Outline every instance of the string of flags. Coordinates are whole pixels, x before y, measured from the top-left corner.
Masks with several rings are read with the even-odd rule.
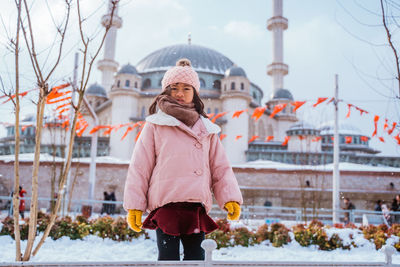
[[[44,127],[52,126],[61,127],[68,130],[70,122],[72,91],[68,82],[52,88],[46,100],[47,105],[52,106],[59,122],[53,122],[45,123]],[[126,128],[121,140],[125,139],[130,132],[137,128],[139,129],[135,141],[138,138],[145,123],[144,121],[134,122],[115,125],[98,125],[90,129],[89,134],[103,130],[102,135],[106,136],[122,128]],[[397,128],[397,122],[391,122],[386,118],[384,118],[383,129],[379,129],[378,125],[381,118],[379,115],[373,115],[373,122],[374,130],[371,134],[372,138],[377,138],[382,142],[386,142],[381,133],[385,133],[396,140],[397,144],[400,145],[400,132],[397,130],[397,135],[393,134]],[[271,109],[265,106],[255,108],[250,117],[256,122],[264,115],[267,109],[270,110],[269,118],[273,118],[282,111],[289,105],[293,106],[293,113],[303,106],[308,101],[291,101],[293,102],[277,104]],[[78,114],[76,128],[76,135],[81,136],[89,128],[89,124],[79,112]],[[360,116],[366,114],[370,114],[370,112],[351,103],[340,101],[346,103],[348,110],[345,118],[350,118],[353,109],[359,112]],[[319,97],[315,103],[311,103],[314,109],[323,103],[329,104],[336,99],[325,97]],[[228,115],[230,111],[224,111],[216,114],[214,113],[207,114],[210,120],[215,123],[216,120]],[[245,113],[250,111],[247,109],[233,111],[232,119],[239,118]],[[4,104],[17,96],[15,95],[1,95],[0,99],[8,98],[0,104]],[[28,93],[39,89],[35,88],[18,94],[21,97],[25,97]],[[249,138],[248,143],[258,140],[260,136],[254,135]],[[289,142],[290,136],[286,136],[281,144],[285,146]],[[352,143],[353,137],[349,136],[345,136],[345,143]],[[274,136],[267,136],[263,142],[270,142],[274,140]],[[320,141],[322,137],[319,136],[312,139],[312,143]],[[366,142],[370,139],[366,136],[361,136],[361,141]],[[220,139],[222,140],[228,136],[226,134],[220,133]],[[234,139],[236,141],[244,137],[238,134]],[[34,125],[23,125],[21,130],[23,131],[28,127]],[[299,135],[298,138],[304,140],[306,136]],[[9,123],[0,123],[7,126]]]

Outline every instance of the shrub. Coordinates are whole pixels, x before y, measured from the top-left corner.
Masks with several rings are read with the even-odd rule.
[[[218,224],[218,229],[224,231],[222,232],[226,232],[225,233],[230,231],[230,224],[227,220],[226,218],[222,219],[218,219],[216,222],[217,226]]]
[[[273,233],[273,238],[272,245],[275,247],[280,247],[284,245],[285,244],[287,244],[292,241],[289,235],[289,230],[285,227],[283,228],[281,228],[274,232]]]
[[[295,238],[295,239],[301,246],[306,247],[307,247],[312,244],[312,233],[309,229],[305,228],[305,225],[303,224],[299,224],[293,227],[293,231]]]
[[[362,233],[363,231],[364,238],[369,240],[375,244],[377,250],[381,248],[385,244],[388,237],[388,235],[389,231],[387,226],[385,225],[373,226],[375,225],[369,225],[365,227],[361,227]]]
[[[246,247],[247,247],[250,245],[254,245],[255,241],[255,235],[245,227],[239,227],[241,228],[237,228],[233,231],[232,232],[232,236],[234,241],[234,245],[240,245]]]
[[[112,228],[113,218],[112,218],[108,216],[104,216],[106,217],[101,217],[91,222],[93,234],[94,234],[104,239],[105,238],[110,237],[108,238],[112,238],[113,234]]]
[[[14,228],[14,221],[12,217],[6,217],[2,222],[3,226],[0,232],[0,235],[9,235],[14,239],[15,239]],[[29,219],[27,218],[28,219],[24,219],[24,224],[21,224],[19,225],[20,229],[20,239],[22,240],[26,240],[28,239],[29,225]]]
[[[206,238],[211,239],[213,239],[217,244],[217,249],[219,249],[223,247],[227,247],[232,246],[232,243],[230,242],[231,238],[231,236],[230,232],[225,232],[219,229],[218,229],[207,235]]]
[[[260,243],[266,240],[270,240],[270,233],[268,229],[268,225],[266,224],[262,224],[257,230],[255,236],[255,241],[258,243]]]

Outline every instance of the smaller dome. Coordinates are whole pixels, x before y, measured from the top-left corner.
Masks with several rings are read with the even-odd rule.
[[[87,89],[85,93],[88,95],[91,95],[103,97],[107,97],[107,95],[106,91],[103,87],[96,83],[91,85],[90,85],[88,89]]]
[[[289,90],[280,88],[282,89],[277,89],[276,91],[271,94],[271,100],[285,99],[289,100],[293,100],[293,96]]]
[[[117,74],[130,74],[137,75],[138,73],[135,67],[129,63],[125,65],[121,67],[121,68],[118,72]]]
[[[359,136],[363,135],[360,129],[359,129],[355,126],[354,125],[344,121],[339,121],[338,124],[339,130],[339,134],[342,135],[359,135]],[[321,136],[326,135],[333,135],[334,133],[334,121],[329,121],[325,123],[324,123],[319,127]]]
[[[247,77],[245,71],[244,72],[243,68],[239,67],[235,65],[231,67],[225,71],[225,77],[239,76],[246,77]]]
[[[315,128],[316,127],[311,124],[304,121],[299,121],[297,122],[290,127],[289,130],[303,130],[307,129],[310,130],[314,130]]]
[[[36,120],[36,115],[34,114],[28,114],[24,116],[21,120],[23,122],[35,122]]]

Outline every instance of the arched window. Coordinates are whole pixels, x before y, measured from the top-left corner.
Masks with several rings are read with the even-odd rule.
[[[231,90],[235,90],[235,83],[233,81],[231,84]]]
[[[117,83],[117,88],[121,87],[120,86],[120,80],[118,80]]]
[[[206,87],[206,83],[205,83],[204,79],[201,78],[199,79],[200,83],[200,88],[205,88]]]
[[[146,110],[144,106],[142,108],[141,114],[141,118],[145,118],[146,114]]]
[[[130,82],[131,81],[127,80],[125,82],[125,87],[129,87],[130,86]]]
[[[135,80],[134,87],[134,88],[138,88],[137,80],[136,82]]]
[[[150,79],[146,79],[143,83],[143,89],[146,89],[151,87],[151,80]]]
[[[244,83],[242,82],[240,87],[242,91],[243,89],[244,91]]]
[[[216,89],[221,89],[221,81],[219,80],[215,80],[213,83],[213,88]]]

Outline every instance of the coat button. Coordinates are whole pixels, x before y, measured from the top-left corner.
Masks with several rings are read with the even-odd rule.
[[[202,144],[201,143],[197,143],[195,144],[196,148],[200,149],[201,147],[202,149]]]
[[[195,174],[199,176],[202,175],[202,171],[201,170],[197,170],[196,169]]]

